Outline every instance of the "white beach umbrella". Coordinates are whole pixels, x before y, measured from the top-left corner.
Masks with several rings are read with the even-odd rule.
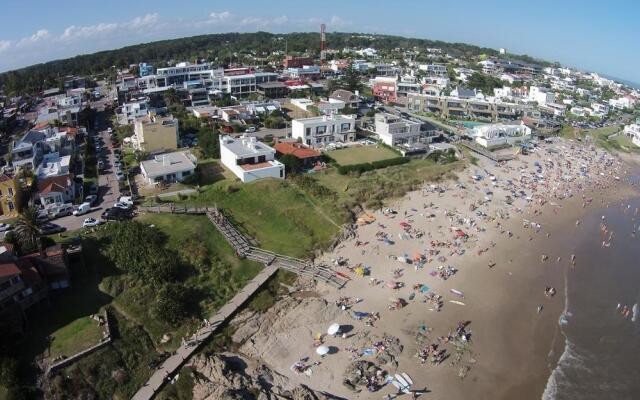
[[[333,335],[337,334],[340,330],[340,325],[336,323],[335,323],[331,325],[330,326],[327,331],[328,336],[329,335]]]
[[[322,345],[316,348],[316,353],[321,356],[323,356],[329,353],[329,347],[324,345]]]

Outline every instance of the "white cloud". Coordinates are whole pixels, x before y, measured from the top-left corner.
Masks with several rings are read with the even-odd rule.
[[[46,40],[50,37],[50,34],[48,30],[44,29],[40,29],[32,35],[28,37],[26,37],[20,40],[17,44],[17,46],[21,47],[26,46]]]
[[[226,22],[230,21],[233,17],[233,15],[228,11],[218,12],[211,12],[209,15],[209,22]]]
[[[142,17],[137,17],[132,20],[129,24],[130,27],[135,29],[154,25],[158,22],[159,18],[159,13],[154,13],[152,14],[147,14]]]
[[[0,40],[0,52],[2,52],[9,49],[11,46],[11,41],[5,40]]]
[[[77,26],[73,25],[66,28],[64,32],[60,37],[60,39],[65,41],[78,39],[79,38],[87,38],[112,32],[119,28],[117,23],[101,23],[93,25],[85,26]]]
[[[268,27],[281,26],[285,25],[291,20],[285,15],[280,16],[272,18],[258,17],[246,17],[239,21],[238,24],[247,27],[253,27],[257,29],[263,29]]]

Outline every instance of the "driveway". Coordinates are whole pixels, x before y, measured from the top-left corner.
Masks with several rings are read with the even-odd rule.
[[[52,222],[59,225],[67,228],[67,231],[73,231],[81,228],[85,218],[93,218],[100,219],[101,214],[107,208],[112,207],[120,195],[118,181],[115,175],[115,169],[112,168],[114,160],[114,155],[111,149],[111,142],[110,135],[107,133],[105,121],[99,121],[99,129],[98,133],[92,131],[91,136],[99,135],[103,140],[102,154],[107,154],[108,168],[103,171],[99,171],[98,182],[99,188],[97,205],[92,208],[90,212],[81,216],[68,216],[53,220]]]

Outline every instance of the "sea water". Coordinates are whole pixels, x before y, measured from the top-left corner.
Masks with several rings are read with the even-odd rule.
[[[565,292],[566,307],[558,323],[565,341],[564,351],[550,376],[542,400],[567,400],[640,399],[640,321],[621,315],[619,305],[631,308],[640,301],[640,233],[638,229],[640,222],[640,211],[636,216],[635,209],[640,207],[640,198],[635,198],[599,209],[595,207],[582,219],[581,228],[593,231],[575,245],[576,265],[566,271]],[[604,238],[601,232],[601,223],[609,230]],[[610,245],[606,246],[611,230],[613,235]]]

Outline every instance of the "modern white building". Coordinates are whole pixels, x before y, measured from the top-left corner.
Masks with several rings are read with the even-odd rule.
[[[285,169],[284,165],[275,159],[276,151],[272,148],[264,143],[260,142],[254,137],[243,136],[237,139],[227,135],[220,136],[220,150],[221,162],[243,182],[248,183],[259,179],[270,178],[285,179]]]
[[[197,164],[197,158],[187,151],[184,152],[180,151],[156,155],[153,159],[144,161],[140,163],[140,168],[142,175],[147,183],[152,184],[161,182],[170,183],[183,181],[185,178],[194,174]]]
[[[555,94],[551,91],[543,87],[531,86],[529,90],[529,98],[531,101],[535,101],[540,105],[544,105],[550,103],[555,103]]]
[[[418,69],[425,72],[430,76],[437,76],[446,77],[448,73],[447,68],[445,65],[433,64],[422,64],[418,66]]]
[[[594,102],[592,103],[591,104],[591,108],[595,113],[600,115],[600,114],[604,115],[608,114],[610,110],[610,105],[606,104]]]
[[[311,147],[321,147],[334,142],[347,142],[355,140],[356,120],[356,115],[331,115],[325,116],[297,119],[292,121],[292,138],[299,139],[305,144]]]
[[[428,132],[422,129],[422,123],[413,121],[388,113],[377,113],[375,116],[375,131],[380,140],[384,143],[390,146],[411,145],[418,143],[429,143],[433,132]]]
[[[531,129],[523,123],[516,125],[494,124],[483,125],[479,125],[469,130],[469,135],[474,138],[477,143],[486,148],[491,148],[523,142],[531,138]]]
[[[617,99],[610,99],[609,101],[609,105],[614,108],[617,109],[621,110],[633,108],[636,102],[633,98],[629,97],[621,97]]]
[[[624,128],[624,134],[625,134],[631,137],[633,144],[640,147],[640,124],[629,124],[631,125],[626,125]]]

